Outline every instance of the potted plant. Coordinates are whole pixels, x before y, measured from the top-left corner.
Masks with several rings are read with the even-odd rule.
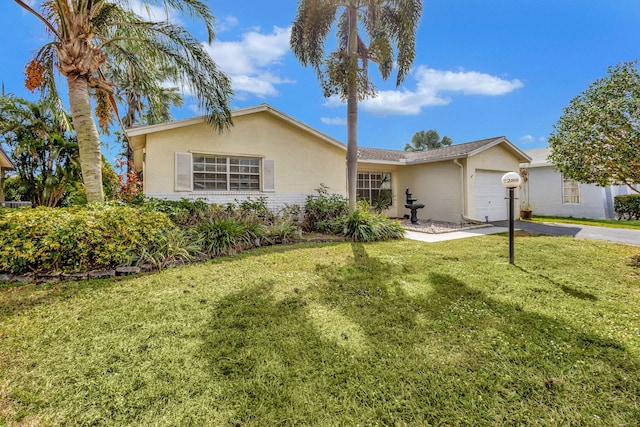
[[[525,200],[520,203],[520,219],[527,220],[531,220],[532,216],[532,208],[529,202],[528,191],[528,186],[529,172],[527,168],[520,168],[520,174],[522,181],[522,183],[520,187]]]
[[[532,208],[529,202],[522,201],[520,205],[520,219],[525,220],[531,220],[532,218]]]

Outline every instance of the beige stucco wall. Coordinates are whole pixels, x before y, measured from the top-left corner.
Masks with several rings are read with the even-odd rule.
[[[275,185],[276,193],[313,193],[322,184],[328,186],[331,193],[346,194],[346,167],[345,163],[346,151],[316,136],[302,130],[268,113],[262,112],[234,118],[234,126],[228,131],[220,134],[204,123],[148,134],[146,139],[144,177],[145,193],[150,195],[174,193],[175,167],[175,152],[184,152],[236,156],[252,156],[273,159],[275,163]],[[196,192],[186,193],[180,192],[179,196],[215,195],[215,192]]]
[[[418,220],[427,220],[427,219],[456,222],[461,220],[461,203],[460,168],[450,161],[403,166],[398,170],[398,197],[400,201],[398,205],[398,216],[411,213],[405,206],[405,191],[408,187],[414,198],[418,199],[415,203],[424,204],[425,208],[417,210]]]
[[[467,199],[467,214],[469,217],[476,218],[476,188],[475,177],[478,170],[483,170],[501,172],[505,173],[510,171],[519,172],[519,165],[522,160],[516,156],[513,152],[502,145],[497,145],[467,159],[466,160],[465,174]],[[516,197],[520,197],[518,195],[516,189]]]

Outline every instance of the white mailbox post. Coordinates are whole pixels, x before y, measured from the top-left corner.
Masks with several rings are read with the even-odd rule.
[[[503,186],[509,190],[509,260],[510,264],[514,264],[514,190],[520,185],[522,181],[520,175],[515,172],[508,172],[502,176],[502,182]]]

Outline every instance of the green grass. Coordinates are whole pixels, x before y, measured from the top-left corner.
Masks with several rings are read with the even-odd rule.
[[[540,216],[534,215],[530,221],[535,222],[542,223],[546,222],[563,223],[587,225],[614,228],[636,229],[640,230],[640,220],[616,220],[594,219],[564,217],[548,216]]]
[[[507,235],[496,235],[431,244],[409,241],[360,244],[340,243],[262,248],[204,264],[166,270],[158,274],[120,280],[82,282],[51,286],[6,286],[0,290],[0,425],[211,425],[218,426],[485,425],[637,425],[640,421],[640,247],[564,238],[536,237],[520,233],[516,239],[516,266],[509,265]]]

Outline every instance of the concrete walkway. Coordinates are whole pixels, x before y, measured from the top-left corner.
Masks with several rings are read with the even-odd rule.
[[[524,221],[515,221],[515,228],[530,232],[558,236],[572,236],[576,238],[595,240],[599,240],[636,245],[640,245],[640,230],[603,227],[574,224],[548,223],[536,223]],[[493,224],[500,227],[509,226],[507,221],[493,222]]]
[[[625,229],[580,225],[576,224],[538,223],[515,221],[515,230],[522,230],[530,232],[555,236],[571,236],[575,238],[606,241],[618,243],[622,243],[640,246],[640,230]],[[406,238],[430,243],[484,235],[508,232],[508,221],[500,221],[492,223],[493,226],[446,233],[433,234],[411,231],[406,231]]]
[[[508,232],[508,228],[495,226],[487,226],[489,227],[478,228],[466,230],[435,234],[413,231],[407,230],[405,237],[412,240],[416,240],[431,243],[477,236],[507,232]]]

